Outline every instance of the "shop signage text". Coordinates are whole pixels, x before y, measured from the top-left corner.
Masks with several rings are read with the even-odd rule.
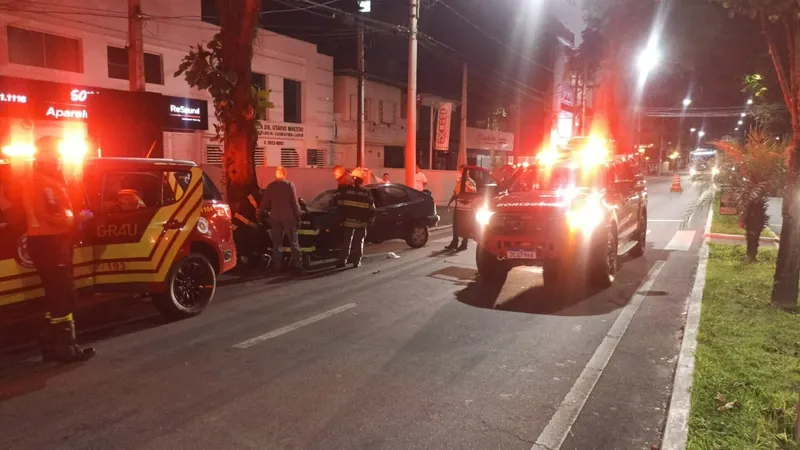
[[[86,109],[60,109],[52,106],[47,109],[45,116],[50,117],[57,119],[74,119],[83,120],[87,119],[88,115]]]
[[[294,139],[304,139],[304,126],[300,124],[272,123],[261,122],[261,125],[258,131],[259,136],[264,137]]]
[[[452,103],[443,103],[438,109],[437,118],[437,125],[435,143],[435,150],[447,151],[449,148],[452,109]]]
[[[208,130],[208,104],[206,100],[201,100],[178,97],[166,97],[168,107],[167,128],[171,129],[188,130]]]

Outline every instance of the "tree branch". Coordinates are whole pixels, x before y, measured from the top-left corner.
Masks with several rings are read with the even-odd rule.
[[[765,36],[767,42],[770,55],[773,62],[784,99],[792,118],[793,125],[796,124],[795,100],[792,87],[787,80],[787,76],[781,60],[778,54],[774,40],[770,34],[767,25],[767,20],[762,10],[759,14],[761,22],[762,32]],[[791,39],[793,36],[787,36],[787,39]]]

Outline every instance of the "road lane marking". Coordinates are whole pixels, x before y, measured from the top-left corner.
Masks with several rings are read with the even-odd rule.
[[[648,219],[648,222],[661,223],[679,223],[684,222],[684,220],[678,219]]]
[[[696,231],[694,230],[681,230],[676,232],[665,248],[665,250],[680,251],[688,251],[692,245]]]
[[[666,261],[656,261],[643,282],[628,304],[624,307],[589,361],[551,419],[534,444],[531,450],[558,450],[562,445],[608,363],[621,339],[664,265]]]
[[[267,340],[277,337],[303,327],[325,319],[358,306],[356,303],[349,303],[331,310],[321,313],[267,333],[250,339],[237,344],[233,346],[234,348],[245,349]]]

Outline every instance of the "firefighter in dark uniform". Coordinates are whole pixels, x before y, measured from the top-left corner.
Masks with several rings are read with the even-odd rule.
[[[73,236],[76,229],[76,220],[67,190],[67,185],[62,171],[57,139],[53,137],[43,137],[36,142],[36,154],[31,177],[25,184],[27,235],[27,249],[40,277],[45,294],[46,316],[47,322],[42,337],[42,360],[66,363],[89,360],[95,353],[94,348],[81,348],[77,346],[73,313],[77,298],[73,277]]]
[[[340,181],[337,192],[337,205],[342,222],[343,234],[343,241],[341,250],[339,255],[337,267],[342,268],[346,266],[347,262],[352,262],[354,268],[360,267],[367,227],[373,223],[376,209],[373,197],[369,189],[362,186],[366,175],[364,170],[360,168],[355,168],[350,175],[354,184],[342,182],[343,177],[337,177]]]

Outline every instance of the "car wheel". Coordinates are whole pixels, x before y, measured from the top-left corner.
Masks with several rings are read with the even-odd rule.
[[[506,280],[510,270],[505,261],[498,260],[496,256],[483,250],[481,246],[479,245],[476,251],[476,261],[479,274],[482,279],[490,283],[503,284]]]
[[[426,225],[417,223],[413,225],[410,229],[406,238],[406,241],[409,246],[413,248],[419,248],[423,247],[427,244],[429,237],[429,231]]]
[[[607,230],[605,238],[600,240],[595,247],[592,256],[592,261],[589,267],[590,274],[589,278],[593,284],[603,287],[608,287],[612,285],[616,276],[618,265],[618,256],[617,252],[618,246],[618,237],[616,227],[610,226]]]
[[[216,272],[212,265],[206,257],[197,253],[192,253],[174,264],[165,281],[166,291],[153,297],[153,303],[162,315],[171,320],[180,320],[198,315],[209,305],[214,296],[216,285]]]
[[[641,217],[637,228],[635,237],[637,241],[636,245],[630,250],[629,255],[632,257],[636,258],[640,257],[644,255],[646,245],[647,229],[647,216],[645,211]]]

